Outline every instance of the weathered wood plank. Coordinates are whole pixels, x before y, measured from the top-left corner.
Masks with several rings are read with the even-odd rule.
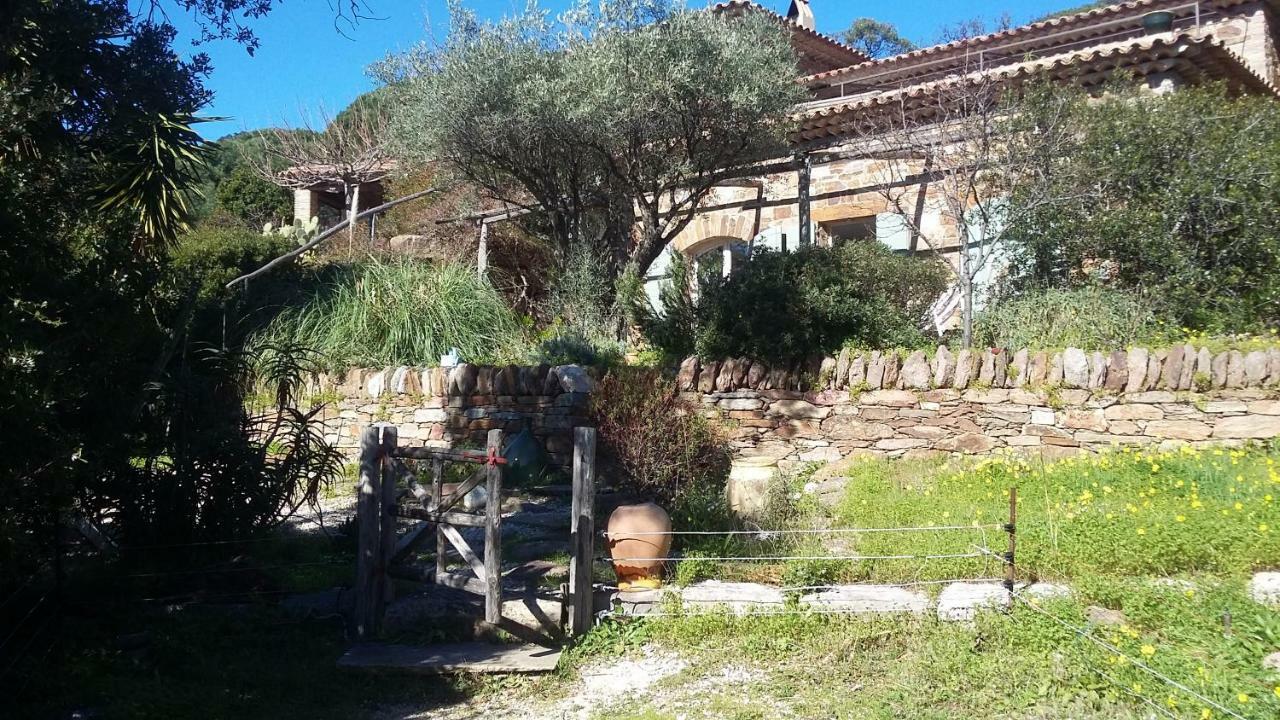
[[[399,645],[367,644],[354,646],[338,659],[338,667],[366,670],[386,670],[433,674],[456,673],[538,673],[554,671],[562,652],[537,645],[499,645],[480,643],[457,643],[419,647]]]
[[[421,460],[438,459],[454,462],[464,462],[478,464],[489,464],[488,454],[471,451],[424,447],[399,447],[396,452],[396,457]],[[499,455],[493,460],[499,465],[506,465],[506,460]]]
[[[437,522],[468,527],[484,527],[486,520],[484,515],[452,512],[436,513],[426,509],[401,505],[394,509],[393,513],[399,517],[428,521],[433,523]]]
[[[500,428],[488,431],[487,440],[487,456],[494,460],[487,467],[487,488],[485,542],[485,581],[488,586],[485,605],[485,622],[495,625],[499,624],[502,617],[501,536],[502,468],[495,461],[500,458],[502,446],[503,432]]]
[[[485,582],[488,575],[488,568],[485,562],[480,559],[470,547],[466,541],[456,529],[450,525],[440,524],[445,536],[448,541],[469,565],[479,581]]]
[[[437,572],[435,578],[436,584],[445,586],[483,596],[487,593],[488,584],[479,580],[456,573],[447,572]]]
[[[356,588],[355,633],[359,639],[371,639],[377,633],[376,600],[379,586],[377,568],[379,563],[380,533],[379,521],[381,492],[380,451],[379,433],[376,427],[368,426],[363,429],[360,442],[360,463],[357,506],[357,517],[359,523]]]
[[[431,468],[432,477],[431,500],[430,508],[433,512],[438,508],[442,496],[444,465],[442,460],[437,458],[432,461]],[[447,540],[441,527],[437,522],[436,527],[436,574],[437,578],[447,572]]]
[[[571,600],[570,634],[574,636],[582,635],[590,629],[594,613],[592,586],[592,573],[594,550],[595,470],[596,432],[594,428],[579,427],[574,430],[573,483],[571,526],[571,553],[569,579],[569,591]]]
[[[390,424],[380,424],[380,468],[381,482],[378,518],[380,534],[378,556],[376,571],[380,585],[376,610],[379,620],[377,624],[381,625],[381,618],[385,611],[385,606],[394,599],[394,582],[387,574],[386,569],[396,550],[396,520],[391,511],[397,506],[399,469],[393,464],[391,455],[398,444],[398,428]]]

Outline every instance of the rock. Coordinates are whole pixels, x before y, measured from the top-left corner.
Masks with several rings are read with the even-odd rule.
[[[1147,436],[1193,441],[1207,440],[1213,433],[1213,428],[1203,422],[1191,420],[1159,420],[1148,422],[1145,431]]]
[[[1211,414],[1234,413],[1240,413],[1247,412],[1249,407],[1245,402],[1236,400],[1220,400],[1206,402],[1203,408],[1203,412]]]
[[[1226,373],[1226,382],[1225,387],[1230,388],[1239,388],[1243,387],[1245,374],[1244,369],[1244,356],[1240,351],[1232,350],[1227,353],[1228,357]]]
[[[715,391],[725,392],[735,389],[733,385],[733,379],[737,365],[737,361],[731,358],[725,360],[720,364],[719,371],[716,375],[714,386]]]
[[[978,610],[986,608],[1007,609],[1011,600],[1010,593],[1002,585],[994,583],[971,583],[957,582],[944,587],[938,597],[937,606],[937,615],[940,620],[948,622],[971,622],[976,616]]]
[[[1264,670],[1268,670],[1274,673],[1280,673],[1280,652],[1274,652],[1265,656],[1262,660],[1261,665]]]
[[[1201,376],[1206,381],[1211,383],[1212,373],[1212,355],[1207,347],[1202,347],[1198,352],[1194,371],[1195,375]],[[1193,376],[1193,386],[1197,385]],[[1207,387],[1202,389],[1209,389]]]
[[[825,388],[832,388],[836,387],[836,376],[837,359],[830,357],[823,357],[819,367],[818,377],[820,387]]]
[[[1271,605],[1280,605],[1280,572],[1256,572],[1248,585],[1248,593],[1253,600],[1259,603]]]
[[[853,416],[845,415],[837,415],[828,418],[822,422],[821,427],[826,437],[832,440],[849,440],[872,441],[886,439],[894,437],[895,433],[894,429],[887,424],[862,421]]]
[[[883,379],[881,387],[886,389],[898,387],[898,381],[899,377],[901,360],[896,352],[890,352],[884,355],[884,370]]]
[[[447,394],[451,396],[458,396],[465,397],[473,395],[476,387],[479,370],[476,366],[468,363],[463,363],[454,367],[450,372],[449,376]]]
[[[842,457],[838,448],[827,446],[829,447],[816,447],[800,454],[797,458],[802,462],[833,462],[838,460]]]
[[[1162,374],[1162,368],[1168,352],[1164,350],[1157,350],[1149,355],[1144,390],[1154,390],[1159,386]]]
[[[734,390],[745,389],[749,389],[748,380],[749,372],[752,365],[752,361],[746,358],[740,358],[735,361],[734,371],[732,375],[731,386]]]
[[[970,349],[963,349],[956,355],[955,370],[952,379],[952,388],[959,390],[964,390],[974,380],[974,355]]]
[[[1108,358],[1107,363],[1106,381],[1103,386],[1109,391],[1119,393],[1124,391],[1128,383],[1128,358],[1126,353],[1122,351],[1113,351]]]
[[[1049,369],[1045,382],[1048,386],[1057,386],[1062,384],[1064,379],[1064,363],[1062,353],[1054,353],[1051,358]]]
[[[931,386],[933,374],[924,352],[918,350],[911,353],[903,364],[900,375],[900,386],[907,389],[928,390]]]
[[[1107,428],[1107,423],[1105,419],[1103,410],[1069,409],[1065,411],[1062,426],[1066,428],[1090,430],[1097,432],[1105,432]]]
[[[1249,402],[1246,407],[1248,412],[1260,415],[1280,415],[1280,400],[1260,400]]]
[[[1184,348],[1181,346],[1175,346],[1168,351],[1163,367],[1159,387],[1172,391],[1177,390],[1182,369],[1184,354]]]
[[[698,358],[695,356],[691,356],[682,361],[677,376],[677,389],[682,392],[695,391],[697,382],[700,365]]]
[[[832,413],[832,407],[819,407],[803,400],[778,400],[768,407],[770,413],[794,419],[823,419]]]
[[[1120,611],[1111,609],[1095,605],[1091,605],[1086,608],[1086,617],[1089,623],[1094,625],[1111,626],[1119,626],[1128,624],[1127,617]]]
[[[1269,371],[1267,387],[1280,387],[1280,348],[1272,348],[1268,350],[1268,361]]]
[[[1211,387],[1214,389],[1221,389],[1226,387],[1227,377],[1227,369],[1229,361],[1229,352],[1224,351],[1214,356],[1211,363]]]
[[[955,372],[955,358],[945,345],[940,345],[936,352],[932,368],[932,374],[933,388],[944,388],[950,386]]]
[[[719,372],[719,362],[711,361],[701,365],[699,373],[696,388],[697,392],[707,393],[715,391],[717,377]]]
[[[915,393],[904,390],[872,390],[864,393],[858,397],[859,404],[881,406],[908,408],[916,407],[919,398]]]
[[[991,382],[993,387],[1004,388],[1008,386],[1008,376],[1009,354],[1002,348],[993,349],[994,374]]]
[[[1138,404],[1160,404],[1173,403],[1177,402],[1177,395],[1171,392],[1161,391],[1147,391],[1133,394],[1125,398],[1127,402]]]
[[[913,438],[890,438],[878,441],[873,445],[877,449],[887,451],[894,451],[925,447],[929,444],[927,441]]]
[[[851,351],[847,348],[843,348],[837,357],[832,384],[832,388],[844,388],[848,386],[848,379],[851,357]]]
[[[991,451],[996,446],[996,441],[986,435],[978,433],[964,433],[953,438],[947,438],[935,442],[934,447],[939,450],[969,454],[978,454]]]
[[[1249,415],[1224,417],[1217,420],[1213,430],[1213,437],[1220,439],[1267,439],[1280,436],[1280,416]]]
[[[1112,405],[1104,409],[1104,417],[1108,420],[1161,420],[1165,417],[1163,410],[1153,405],[1129,403]]]
[[[927,597],[924,593],[891,586],[859,585],[849,585],[806,594],[801,597],[801,603],[823,609],[838,610],[857,613],[905,613],[922,614],[928,610],[929,602]]]
[[[751,398],[728,398],[720,400],[717,404],[720,408],[730,411],[748,411],[761,409],[764,404],[762,400]]]
[[[1268,358],[1266,352],[1256,350],[1247,354],[1243,361],[1244,383],[1246,387],[1260,387],[1264,385],[1268,375]]]
[[[562,365],[553,369],[561,390],[566,393],[591,393],[595,388],[595,381],[581,365]]]
[[[1182,370],[1178,382],[1177,389],[1183,391],[1192,389],[1194,385],[1194,376],[1196,371],[1197,357],[1195,348],[1189,344],[1184,347]]]
[[[1005,403],[1009,401],[1010,391],[1005,389],[971,389],[963,393],[962,400],[965,402],[981,404],[990,404]]]
[[[1056,421],[1056,413],[1051,409],[1047,409],[1033,408],[1030,413],[1030,420],[1031,424],[1049,426],[1054,425]]]
[[[1096,389],[1103,387],[1106,379],[1107,367],[1107,357],[1100,352],[1093,352],[1089,358],[1090,371],[1089,380],[1089,388]]]
[[[441,408],[418,408],[413,411],[413,421],[417,423],[442,423],[448,421],[448,412]]]
[[[778,588],[756,583],[728,582],[709,580],[690,585],[679,590],[681,602],[686,604],[722,606],[736,613],[748,611],[757,606],[782,606],[785,601],[783,594]]]
[[[1043,351],[1039,351],[1032,355],[1029,362],[1027,384],[1037,387],[1045,384],[1049,369],[1049,356],[1047,352]]]
[[[850,389],[854,389],[861,388],[866,382],[866,360],[860,353],[850,360],[849,369],[847,379],[847,384]]]
[[[1064,598],[1073,596],[1070,588],[1064,585],[1045,582],[1036,582],[1022,589],[1021,594],[1035,598],[1044,599]]]
[[[994,384],[995,372],[995,354],[991,349],[987,349],[982,352],[979,370],[977,380],[978,384],[988,387],[990,387]]]
[[[1063,362],[1064,384],[1069,387],[1080,388],[1087,388],[1089,384],[1089,372],[1088,359],[1085,353],[1077,348],[1067,348],[1063,354]]]
[[[884,387],[885,367],[885,360],[879,351],[872,351],[869,355],[867,361],[865,383],[868,388],[873,390],[877,390]]]
[[[747,386],[753,389],[762,389],[768,374],[768,367],[764,364],[760,362],[752,362],[748,370],[746,381]]]
[[[1018,350],[1014,353],[1010,365],[1009,376],[1009,385],[1016,388],[1020,388],[1028,383],[1030,358],[1028,350],[1024,349]]]

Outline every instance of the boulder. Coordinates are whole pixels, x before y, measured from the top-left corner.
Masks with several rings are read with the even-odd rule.
[[[889,352],[884,355],[884,370],[882,383],[881,387],[886,389],[898,387],[898,382],[901,363],[901,359],[896,352]]]
[[[968,349],[963,349],[956,356],[954,373],[952,379],[952,388],[959,390],[964,390],[969,384],[973,382],[974,358],[973,352]]]
[[[872,351],[867,358],[867,362],[865,383],[868,388],[873,390],[877,390],[884,387],[885,371],[885,360],[879,351]]]
[[[595,381],[581,365],[568,365],[558,366],[553,369],[562,392],[569,393],[591,393],[595,388]]]
[[[696,389],[700,364],[697,356],[690,356],[682,361],[677,376],[677,389],[682,392],[688,392]]]
[[[936,352],[932,367],[932,383],[934,388],[944,388],[950,386],[954,376],[956,367],[955,357],[945,345],[940,345]]]
[[[1098,389],[1103,387],[1106,379],[1107,367],[1107,357],[1100,352],[1095,351],[1089,357],[1090,372],[1089,379],[1089,389]]]
[[[1244,355],[1239,351],[1233,350],[1228,352],[1228,359],[1226,373],[1226,382],[1225,387],[1234,389],[1243,387],[1245,375],[1244,360]]]
[[[1064,375],[1063,382],[1067,387],[1082,388],[1087,388],[1089,384],[1089,368],[1088,359],[1085,352],[1077,348],[1067,348],[1063,353],[1063,371]]]
[[[911,353],[903,364],[900,375],[901,387],[908,389],[925,390],[930,388],[933,374],[924,352],[918,350]]]
[[[1214,389],[1221,389],[1226,387],[1227,379],[1227,368],[1229,361],[1229,352],[1224,351],[1214,356],[1211,363],[1211,387]]]
[[[1107,390],[1117,393],[1123,392],[1128,383],[1127,353],[1120,351],[1113,351],[1108,358],[1106,378],[1104,386]]]
[[[1037,387],[1045,384],[1048,375],[1050,359],[1048,353],[1044,351],[1038,351],[1032,355],[1029,362],[1027,384]]]
[[[1245,387],[1263,387],[1268,377],[1268,357],[1266,352],[1257,350],[1247,353],[1243,361],[1244,383]]]
[[[847,378],[847,386],[851,389],[862,387],[866,382],[866,362],[862,354],[858,354],[850,359]]]
[[[1014,352],[1011,360],[1009,372],[1009,385],[1016,388],[1020,388],[1028,383],[1029,373],[1030,356],[1028,350],[1024,348]]]
[[[714,383],[714,388],[716,391],[725,392],[733,390],[733,379],[737,365],[737,360],[732,358],[724,360],[720,365],[719,371],[716,375]]]
[[[1248,585],[1249,596],[1256,602],[1271,605],[1280,605],[1280,572],[1256,572]]]

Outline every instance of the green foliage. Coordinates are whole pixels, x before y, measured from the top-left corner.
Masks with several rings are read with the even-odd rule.
[[[908,52],[916,49],[915,44],[901,35],[892,24],[869,18],[859,18],[854,20],[849,29],[844,32],[843,37],[846,43],[864,53],[868,58],[877,59]]]
[[[218,206],[241,220],[249,227],[257,228],[269,222],[275,223],[291,217],[293,212],[292,199],[288,191],[262,178],[249,164],[242,162],[236,166],[229,176],[217,187],[216,195]]]
[[[498,362],[518,358],[524,349],[524,329],[497,291],[469,267],[412,260],[370,260],[360,264],[332,269],[320,279],[322,287],[301,306],[286,308],[254,341],[278,345],[303,345],[319,352],[328,367],[407,365],[434,365],[455,346],[467,362]]]
[[[1152,305],[1147,299],[1137,294],[1092,285],[1075,288],[1033,291],[988,307],[977,318],[975,333],[978,345],[1011,348],[1053,348],[1076,347],[1088,350],[1114,350],[1151,339],[1158,330]]]
[[[1201,87],[1160,95],[1119,88],[1097,100],[1059,87],[1038,87],[1029,91],[1013,124],[1011,153],[1025,155],[1032,166],[1047,169],[1012,187],[1007,236],[1013,243],[1015,284],[1017,288],[1072,287],[1097,283],[1154,297],[1168,322],[1189,328],[1236,332],[1274,327],[1280,315],[1280,239],[1275,218],[1280,217],[1280,198],[1271,179],[1280,173],[1280,109],[1269,97],[1228,97],[1220,87]]]
[[[548,282],[549,292],[541,313],[552,320],[541,333],[531,360],[538,363],[599,365],[615,363],[622,359],[624,348],[617,336],[622,323],[615,308],[614,291],[608,258],[600,251],[583,241],[574,241],[560,257]]]
[[[674,263],[673,280],[662,292],[663,313],[650,313],[643,305],[635,312],[649,341],[675,357],[688,352],[691,338],[698,355],[711,358],[746,357],[773,362],[787,362],[821,353],[833,353],[847,342],[866,347],[920,346],[925,340],[919,329],[928,306],[946,286],[947,270],[937,259],[921,256],[898,256],[876,243],[845,243],[834,248],[811,246],[786,254],[761,249],[739,270],[727,278],[712,276],[698,279],[696,300],[688,291],[687,270],[680,262]]]
[[[728,444],[693,405],[679,397],[670,382],[652,371],[619,368],[608,372],[591,396],[591,410],[600,438],[601,458],[619,487],[662,505],[679,527],[704,527],[724,516],[723,496],[731,458]]]
[[[249,229],[202,226],[180,237],[170,254],[173,270],[181,279],[178,285],[186,287],[198,286],[199,300],[209,302],[215,302],[233,296],[225,287],[227,282],[264,264],[268,261],[293,248],[293,244],[286,239],[271,235],[264,235]]]
[[[394,132],[402,153],[412,159],[444,160],[461,176],[495,196],[522,206],[536,200],[548,222],[554,246],[563,251],[577,241],[602,239],[616,259],[606,268],[612,278],[627,265],[645,269],[684,224],[715,182],[715,172],[755,155],[776,152],[785,143],[788,113],[803,94],[794,81],[797,66],[785,32],[769,18],[753,13],[729,21],[712,13],[687,10],[667,0],[613,0],[601,3],[578,2],[556,21],[534,4],[525,13],[494,23],[482,22],[456,0],[450,3],[452,25],[445,43],[389,59],[376,73],[395,90]],[[641,235],[637,243],[631,235],[637,210]]]

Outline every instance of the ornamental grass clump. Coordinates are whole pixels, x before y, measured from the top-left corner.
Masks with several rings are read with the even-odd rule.
[[[320,353],[329,367],[406,365],[433,366],[452,348],[458,348],[465,362],[499,362],[519,357],[525,345],[524,327],[495,288],[467,267],[414,260],[382,261],[376,259],[335,270],[314,296],[302,306],[285,309],[256,339],[260,343],[303,345]]]

